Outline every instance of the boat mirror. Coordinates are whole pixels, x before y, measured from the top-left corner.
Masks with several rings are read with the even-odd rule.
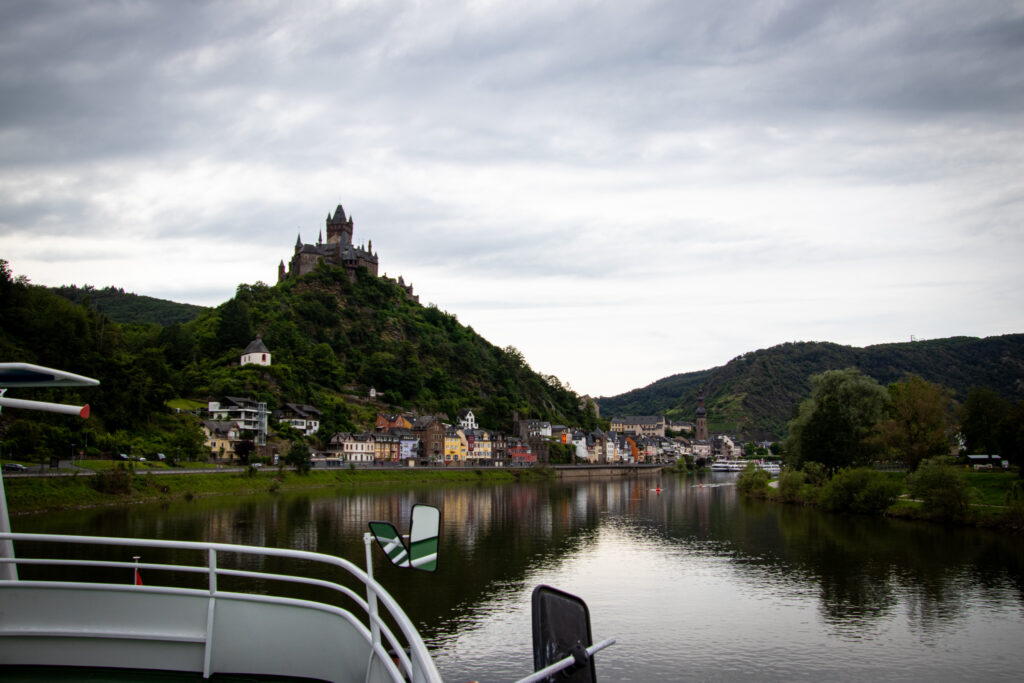
[[[585,602],[579,597],[546,585],[538,585],[532,593],[532,624],[534,666],[536,672],[569,656],[575,657],[575,664],[558,674],[558,681],[572,681],[576,683],[596,683],[596,674],[593,658],[586,655],[586,650],[592,643],[589,611]]]
[[[418,504],[413,506],[411,527],[408,546],[393,524],[389,522],[374,521],[369,523],[370,530],[388,559],[397,566],[414,568],[430,572],[436,571],[439,541],[440,512],[438,508],[427,505]]]
[[[409,567],[409,555],[401,536],[391,522],[370,521],[369,528],[384,553],[393,564],[402,567]]]
[[[412,508],[412,519],[410,535],[410,555],[412,567],[426,571],[435,571],[437,566],[439,539],[440,512],[438,508],[429,505],[417,504]]]

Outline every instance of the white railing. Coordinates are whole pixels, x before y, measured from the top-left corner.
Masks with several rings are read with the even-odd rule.
[[[394,681],[441,681],[438,671],[416,628],[394,599],[369,575],[353,563],[334,556],[306,551],[219,543],[19,533],[0,533],[0,541],[85,545],[121,546],[205,552],[207,566],[144,562],[14,557],[0,557],[0,565],[13,565],[15,570],[7,574],[17,581],[16,566],[56,566],[76,568],[104,568],[123,569],[126,584],[137,569],[149,575],[156,571],[171,571],[207,575],[206,590],[161,585],[149,579],[139,588],[149,592],[209,597],[212,611],[213,600],[219,595],[254,602],[311,608],[333,614],[349,622],[371,647],[379,665],[384,667]],[[284,558],[289,560],[315,562],[344,570],[366,589],[366,598],[341,583],[312,577],[223,568],[218,564],[218,555],[223,553]],[[352,601],[363,618],[358,618],[350,611],[329,604],[259,593],[219,592],[218,577],[235,577],[266,580],[320,587],[339,593]],[[377,611],[378,602],[393,620],[401,635],[400,640]],[[64,581],[29,581],[18,585],[69,585]],[[209,675],[209,665],[213,643],[207,643],[205,674]],[[88,584],[90,588],[102,590],[108,584]],[[124,584],[109,584],[110,589],[124,590]],[[391,657],[397,658],[397,667]]]

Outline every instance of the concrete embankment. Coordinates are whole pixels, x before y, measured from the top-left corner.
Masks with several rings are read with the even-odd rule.
[[[598,478],[632,477],[659,473],[664,466],[660,465],[553,465],[558,480],[572,480]]]

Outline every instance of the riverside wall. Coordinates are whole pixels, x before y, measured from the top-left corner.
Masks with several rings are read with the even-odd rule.
[[[664,466],[659,464],[649,465],[553,465],[557,478],[561,480],[571,480],[599,478],[633,477],[659,473]]]

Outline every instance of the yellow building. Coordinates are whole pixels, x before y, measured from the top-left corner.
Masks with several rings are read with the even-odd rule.
[[[455,427],[446,429],[444,443],[444,460],[462,463],[466,461],[468,450],[468,444],[465,433],[460,429]]]

